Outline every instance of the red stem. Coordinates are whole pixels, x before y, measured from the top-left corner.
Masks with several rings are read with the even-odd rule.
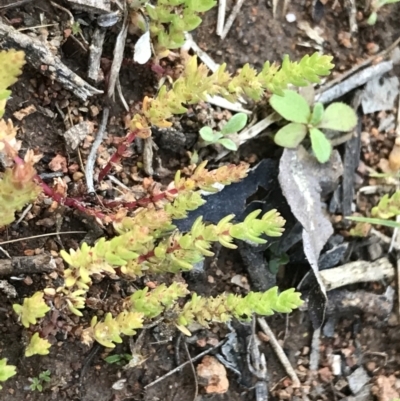
[[[152,197],[143,198],[133,202],[110,201],[102,200],[102,203],[106,206],[111,209],[121,206],[130,210],[140,207],[146,206],[151,203],[155,203],[167,197],[168,194],[173,196],[178,193],[178,189],[171,189],[161,193]]]
[[[84,204],[80,202],[76,199],[67,197],[63,197],[58,193],[51,188],[37,175],[33,178],[41,187],[44,193],[51,198],[56,202],[76,209],[81,211],[85,213],[96,217],[102,220],[106,217],[106,215],[98,211],[91,209],[87,208]]]
[[[114,153],[105,167],[100,171],[98,179],[99,182],[103,180],[104,178],[109,172],[114,164],[118,163],[122,158],[128,147],[134,140],[139,130],[133,130],[135,131],[130,131],[125,139],[122,143],[118,145],[116,152]]]

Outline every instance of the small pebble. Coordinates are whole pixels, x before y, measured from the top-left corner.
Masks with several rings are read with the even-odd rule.
[[[296,21],[296,15],[293,13],[287,13],[285,17],[287,22],[292,23]]]

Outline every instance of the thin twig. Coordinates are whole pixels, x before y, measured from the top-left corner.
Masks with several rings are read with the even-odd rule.
[[[129,112],[129,107],[127,103],[123,94],[121,85],[119,76],[118,76],[116,84],[118,95],[120,99],[122,104],[124,107],[126,112]]]
[[[127,6],[125,6],[123,24],[121,30],[118,35],[116,41],[114,49],[112,66],[110,72],[107,94],[109,98],[113,98],[116,84],[119,73],[123,60],[124,52],[128,30],[129,22]]]
[[[204,356],[208,354],[222,345],[226,342],[225,338],[224,340],[220,341],[217,345],[207,350],[206,350],[190,360],[183,363],[179,366],[171,371],[145,386],[144,389],[147,389],[162,381],[173,374],[179,371],[185,366],[190,363],[192,363],[196,361]]]
[[[87,232],[85,231],[67,231],[69,232],[50,233],[32,236],[31,237],[19,238],[21,239],[8,240],[0,243],[0,246],[7,244],[14,243],[21,241],[25,241],[29,240],[34,239],[51,236],[57,235],[76,234],[84,234]]]
[[[320,356],[320,339],[321,329],[319,328],[315,330],[314,331],[311,344],[310,363],[310,371],[315,373],[318,369]]]
[[[335,86],[323,91],[324,92],[320,93],[315,97],[316,101],[326,104],[331,102],[336,99],[342,96],[356,88],[363,85],[373,78],[379,77],[393,69],[393,63],[390,59],[389,61],[384,61],[378,64],[373,65],[358,72],[358,73],[351,76],[345,80],[343,80]]]
[[[47,27],[60,25],[58,23],[54,23],[52,24],[48,24],[33,26],[25,27],[17,29],[19,33],[27,30],[32,30]]]
[[[75,21],[74,17],[70,10],[67,9],[58,4],[53,1],[50,1],[50,2],[52,6],[61,10],[68,14],[70,18],[70,24],[73,25],[74,25]]]
[[[391,238],[385,235],[379,231],[372,227],[370,232],[372,236],[373,235],[377,237],[383,242],[386,244],[390,245],[391,243]],[[395,243],[392,247],[398,251],[400,251],[400,245]]]
[[[357,14],[357,10],[356,1],[354,0],[347,0],[348,4],[349,21],[350,31],[351,35],[355,35],[358,31],[357,19],[356,18]]]
[[[290,363],[287,357],[272,331],[268,325],[264,318],[258,318],[257,320],[261,327],[264,333],[269,337],[271,346],[274,350],[279,359],[292,381],[294,387],[300,387],[301,385],[300,381],[296,373]]]
[[[88,77],[97,83],[100,69],[101,58],[103,47],[104,42],[106,34],[106,29],[99,27],[97,27],[94,32],[91,39],[91,43],[89,47],[88,70]]]
[[[194,366],[193,361],[190,354],[186,341],[182,342],[184,343],[185,350],[188,358],[188,362],[190,363],[194,378],[195,392],[193,399],[193,401],[196,401],[198,394],[198,384],[197,375]]]
[[[106,128],[108,120],[109,114],[109,108],[104,106],[103,113],[101,123],[98,129],[97,135],[95,141],[94,141],[90,152],[87,161],[85,171],[87,187],[87,191],[90,195],[90,193],[95,193],[93,176],[95,161],[98,149],[100,145],[103,140],[106,133]]]
[[[232,11],[226,23],[223,31],[221,35],[221,39],[224,40],[232,26],[234,21],[242,6],[245,0],[238,0],[238,1]]]
[[[359,70],[371,64],[376,60],[380,59],[384,57],[397,46],[400,42],[400,37],[393,42],[389,47],[385,49],[381,52],[376,55],[372,56],[360,63],[354,66],[349,70],[332,80],[327,83],[315,91],[316,95],[320,94],[326,91],[332,87],[339,83]]]
[[[218,9],[218,16],[217,23],[216,34],[221,37],[224,27],[226,11],[226,0],[219,0]]]
[[[27,214],[31,209],[33,205],[34,204],[29,204],[24,210],[17,221],[16,222],[15,224],[17,225],[21,223],[20,222],[24,219]]]
[[[176,339],[175,344],[175,361],[177,365],[180,365],[180,346],[183,334],[183,333],[179,331],[179,332]]]
[[[0,10],[8,9],[9,8],[18,7],[27,3],[31,2],[33,0],[21,0],[10,4],[0,6]]]
[[[361,260],[347,263],[338,267],[327,269],[320,271],[321,279],[325,286],[327,291],[328,291],[356,283],[378,281],[386,279],[392,279],[395,275],[395,271],[391,263],[388,258],[384,257],[372,262]]]

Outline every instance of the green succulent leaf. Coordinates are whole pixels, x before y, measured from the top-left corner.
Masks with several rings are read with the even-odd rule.
[[[236,133],[240,131],[244,128],[247,123],[248,118],[246,114],[244,113],[238,113],[232,117],[224,126],[220,132],[224,135]]]
[[[325,163],[329,160],[331,153],[332,147],[330,141],[326,138],[325,134],[316,128],[310,128],[310,135],[312,148],[317,159],[321,163]]]
[[[215,6],[216,5],[216,1],[212,0],[189,0],[185,2],[187,6],[190,10],[192,10],[196,12],[205,12],[209,10]]]
[[[296,92],[291,90],[283,90],[283,96],[273,95],[270,100],[270,103],[274,110],[278,113],[284,118],[289,121],[297,123],[307,124],[310,118],[311,111],[309,106],[306,100],[300,95]]]
[[[314,106],[310,121],[309,123],[314,126],[317,126],[321,121],[323,117],[324,113],[324,107],[322,103],[318,102],[314,105]]]
[[[24,299],[23,305],[15,304],[13,306],[14,311],[18,314],[24,327],[28,328],[30,324],[36,324],[37,320],[45,316],[45,315],[50,309],[45,302],[43,298],[43,293],[38,290],[32,297]]]
[[[183,31],[170,31],[169,36],[169,48],[172,49],[176,49],[182,47],[185,42],[185,36]]]
[[[5,358],[1,359],[0,360],[0,382],[3,382],[7,380],[16,374],[16,367],[12,365],[7,365],[7,359]],[[0,390],[2,388],[1,384],[0,386]]]
[[[353,109],[349,106],[343,103],[338,102],[336,103],[332,103],[325,111],[321,121],[318,125],[318,128],[322,128],[334,130],[339,131],[350,131],[356,126],[357,122],[357,116]]]
[[[197,28],[201,23],[202,19],[189,9],[185,9],[183,13],[183,17],[182,20],[184,25],[183,29],[188,32],[193,30]]]
[[[289,123],[279,130],[276,134],[274,138],[275,143],[280,146],[288,148],[295,148],[303,141],[307,134],[307,129],[306,125],[298,123]]]
[[[227,149],[232,151],[236,151],[238,148],[234,141],[228,138],[223,138],[218,140],[218,143],[225,147]]]
[[[47,339],[42,339],[39,335],[39,333],[34,333],[30,340],[30,342],[28,346],[25,351],[25,356],[28,357],[35,355],[45,355],[49,354],[49,349],[51,345]]]

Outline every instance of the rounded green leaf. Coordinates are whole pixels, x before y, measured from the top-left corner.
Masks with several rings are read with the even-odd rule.
[[[207,142],[214,142],[216,138],[215,139],[215,135],[213,131],[210,127],[206,126],[202,128],[201,128],[199,132],[200,135],[203,140]]]
[[[284,118],[289,121],[297,123],[307,124],[309,120],[311,113],[310,108],[305,98],[304,98],[296,92],[291,90],[283,90],[283,96],[275,95],[275,94],[271,97],[270,102],[272,108]]]
[[[221,138],[223,139],[218,140],[218,143],[225,147],[227,149],[232,151],[236,151],[238,149],[236,144],[230,139],[226,138]]]
[[[243,129],[244,127],[247,123],[247,115],[244,113],[238,113],[232,117],[224,126],[221,131],[221,133],[225,135],[227,134],[231,134],[236,133]]]
[[[314,106],[310,122],[311,125],[315,126],[320,123],[324,113],[324,108],[323,104],[318,102]]]
[[[289,123],[289,124],[280,129],[276,134],[274,140],[277,145],[288,148],[295,148],[302,142],[305,137],[307,133],[307,128],[305,125],[296,123]]]
[[[316,128],[310,128],[310,135],[312,148],[317,159],[321,163],[325,163],[329,160],[331,153],[332,147],[330,141],[326,137],[323,132]]]
[[[318,128],[323,128],[330,129],[338,131],[350,131],[356,126],[357,122],[357,116],[353,109],[349,106],[343,103],[338,102],[336,103],[332,103],[325,111],[321,121],[318,125]]]

